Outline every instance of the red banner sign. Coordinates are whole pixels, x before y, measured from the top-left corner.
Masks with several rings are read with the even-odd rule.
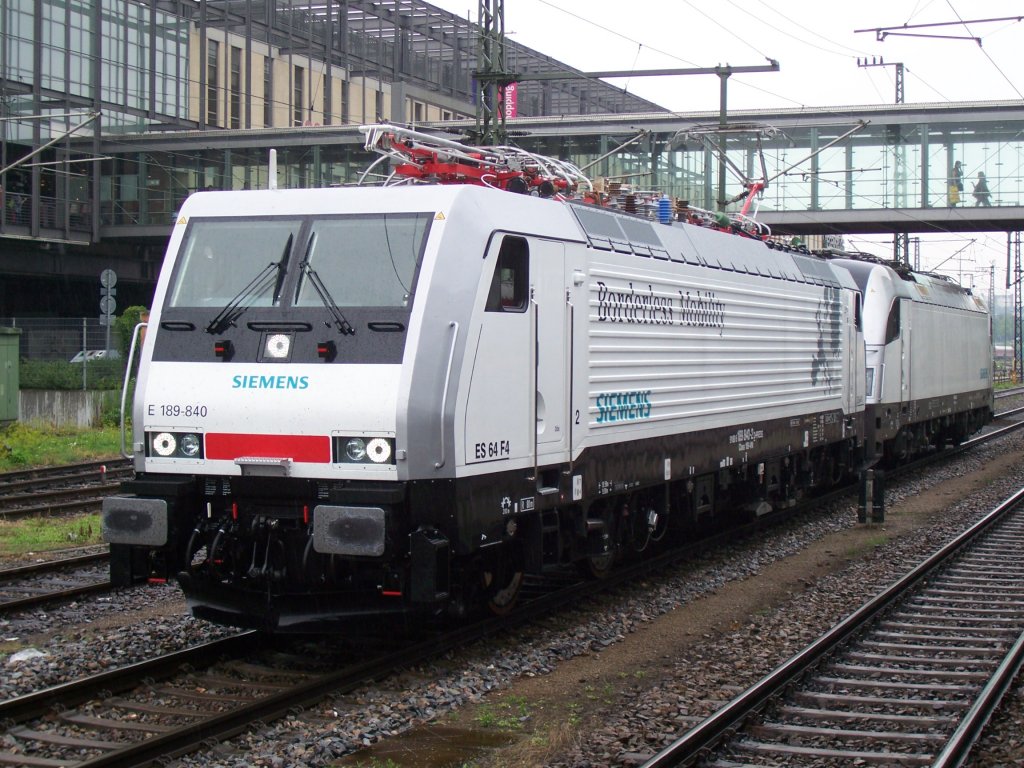
[[[506,120],[517,117],[517,83],[509,83],[503,90],[502,107]]]

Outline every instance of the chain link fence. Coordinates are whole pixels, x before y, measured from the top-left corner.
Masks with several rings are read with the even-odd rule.
[[[80,363],[119,357],[119,340],[116,327],[101,325],[98,317],[86,318],[0,318],[0,326],[21,328],[19,344],[19,358],[24,361],[68,362]]]

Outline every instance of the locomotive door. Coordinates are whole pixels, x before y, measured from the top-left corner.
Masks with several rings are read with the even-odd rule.
[[[569,442],[568,404],[569,354],[570,347],[566,293],[564,244],[542,240],[531,240],[530,245],[531,310],[534,314],[535,342],[535,394],[536,452],[538,464],[566,461]]]
[[[909,402],[912,398],[911,364],[912,360],[912,327],[911,316],[912,302],[908,299],[899,299],[900,347],[900,363],[901,375],[900,380],[901,384],[900,397],[900,402]]]
[[[563,244],[506,234],[495,237],[485,264],[494,265],[484,270],[483,302],[478,329],[471,334],[473,364],[466,396],[464,450],[466,465],[500,463],[541,465],[566,461],[568,444],[568,351]]]

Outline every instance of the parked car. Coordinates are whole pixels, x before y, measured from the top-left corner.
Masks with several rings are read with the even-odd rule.
[[[91,362],[101,360],[119,359],[121,356],[118,350],[94,350],[80,351],[71,358],[69,362],[74,363]]]

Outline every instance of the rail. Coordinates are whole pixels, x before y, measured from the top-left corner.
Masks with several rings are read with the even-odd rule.
[[[741,728],[746,720],[763,708],[812,668],[849,641],[865,627],[953,557],[961,552],[1024,502],[1023,487],[972,526],[812,643],[742,693],[735,699],[686,733],[662,751],[643,764],[642,768],[666,768],[694,763],[698,757],[719,746],[725,737]],[[978,712],[969,725],[967,719],[952,738],[947,749],[951,757],[969,749],[968,739],[974,740],[980,731],[979,722],[984,719],[1008,684],[1005,677],[1019,669],[1021,659],[1020,640],[1000,669],[1006,668],[1000,676],[1001,682],[989,684],[993,691],[986,693],[986,705],[976,705]],[[900,755],[893,754],[893,760],[897,762]]]

